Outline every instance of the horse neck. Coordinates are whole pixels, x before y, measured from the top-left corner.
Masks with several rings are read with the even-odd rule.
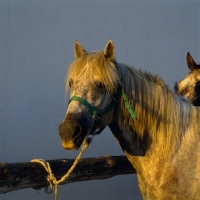
[[[136,119],[132,119],[126,108],[123,100],[121,94],[119,94],[118,104],[114,114],[113,120],[109,126],[114,135],[117,139],[123,150],[132,156],[143,156],[150,152],[154,152],[153,148],[158,148],[159,144],[161,151],[173,151],[174,146],[179,143],[190,123],[190,118],[193,113],[190,108],[191,106],[186,102],[182,102],[182,100],[171,92],[161,79],[134,69],[127,68],[123,72],[122,76],[127,78],[123,84],[130,103],[137,116]],[[127,84],[130,88],[125,88]],[[127,77],[123,75],[128,74]]]
[[[145,134],[142,139],[140,137],[139,139],[136,131],[132,129],[133,128],[126,123],[125,122],[125,118],[124,114],[119,106],[123,100],[120,97],[118,101],[119,103],[114,112],[113,119],[109,125],[109,127],[112,132],[114,136],[118,141],[120,145],[124,152],[126,152],[131,155],[134,156],[144,156],[149,146],[150,140],[150,139],[148,136],[148,134]]]

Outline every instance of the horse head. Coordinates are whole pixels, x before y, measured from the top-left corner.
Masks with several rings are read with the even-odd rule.
[[[111,40],[108,41],[103,52],[96,52],[88,53],[80,44],[76,39],[74,47],[75,57],[75,61],[70,64],[68,73],[66,79],[66,89],[70,88],[70,98],[66,115],[59,127],[59,134],[61,138],[63,147],[68,150],[77,150],[81,145],[85,137],[92,134],[97,130],[101,130],[99,132],[108,125],[111,121],[113,116],[114,106],[116,102],[117,84],[116,80],[119,80],[117,69],[114,63],[114,46]],[[107,70],[105,66],[109,66]]]
[[[190,71],[186,76],[186,77],[177,83],[175,83],[175,85],[174,89],[177,94],[182,96],[189,100],[192,104],[196,106],[200,106],[200,64],[198,65],[193,59],[189,52],[187,54],[187,61],[188,67],[190,70]]]

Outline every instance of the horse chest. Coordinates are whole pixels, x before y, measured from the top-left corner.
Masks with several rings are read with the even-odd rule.
[[[160,199],[165,200],[173,199],[182,200],[195,199],[195,200],[199,199],[200,195],[198,187],[199,185],[199,179],[194,177],[193,169],[189,174],[187,168],[183,170],[184,166],[179,163],[168,162],[164,159],[159,159],[153,158],[150,160],[138,157],[138,158],[130,156],[126,152],[126,155],[130,161],[136,169],[138,178],[139,186],[142,195],[145,200],[149,199],[154,200]],[[194,182],[195,178],[197,180]]]
[[[200,183],[200,154],[199,156],[200,149],[198,139],[194,137],[188,140],[186,136],[182,141],[181,147],[174,154],[169,157],[166,157],[159,154],[159,150],[158,152],[155,148],[155,151],[150,153],[145,156],[132,156],[125,151],[126,155],[130,161],[136,169],[137,173],[140,190],[144,199],[150,199],[154,200],[159,199],[165,200],[166,199],[179,199],[177,200],[191,199],[198,200],[200,197],[200,193],[199,189]]]

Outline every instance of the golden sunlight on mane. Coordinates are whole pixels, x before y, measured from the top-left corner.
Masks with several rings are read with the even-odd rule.
[[[117,92],[118,86],[121,82],[119,75],[115,66],[112,62],[107,60],[104,55],[103,52],[94,52],[92,53],[86,53],[82,56],[70,64],[68,73],[66,79],[66,90],[67,92],[69,81],[70,79],[77,80],[81,77],[82,78],[86,78],[83,80],[87,80],[90,83],[97,84],[95,83],[100,83],[104,85],[107,91],[111,94],[113,94]]]
[[[197,108],[191,106],[188,102],[184,101],[178,96],[173,93],[158,76],[154,76],[149,73],[134,69],[124,64],[117,63],[117,67],[122,77],[126,77],[122,79],[122,84],[134,111],[138,117],[136,119],[132,119],[129,113],[124,104],[123,100],[121,98],[121,108],[123,113],[124,119],[124,124],[132,129],[132,131],[136,132],[140,139],[148,133],[152,141],[156,142],[159,137],[162,142],[163,146],[166,151],[170,150],[176,137],[177,138],[181,139],[188,128],[191,118],[196,119],[197,112],[193,111]],[[194,119],[193,125],[195,126],[195,121]]]

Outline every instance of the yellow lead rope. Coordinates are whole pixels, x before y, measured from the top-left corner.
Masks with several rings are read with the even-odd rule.
[[[53,187],[53,183],[55,186],[55,200],[58,200],[58,185],[67,179],[68,177],[74,169],[78,163],[81,158],[82,155],[85,150],[89,145],[89,143],[87,139],[86,138],[83,142],[82,148],[79,154],[75,160],[73,164],[66,174],[59,180],[58,181],[52,172],[51,168],[48,162],[45,161],[41,159],[35,159],[31,160],[31,162],[35,162],[39,163],[44,167],[48,174],[47,178],[46,178],[49,184],[49,189],[50,188],[48,191],[48,186],[46,187],[45,188],[45,192],[48,194],[52,193]]]

